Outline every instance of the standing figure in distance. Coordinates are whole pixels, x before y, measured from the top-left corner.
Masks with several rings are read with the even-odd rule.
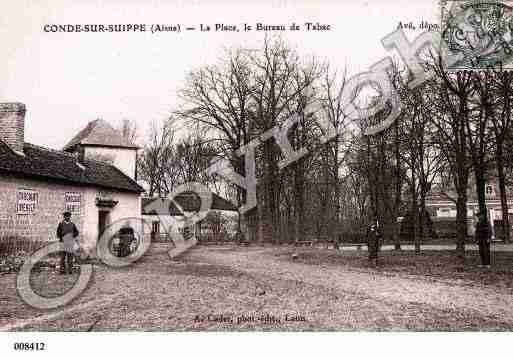
[[[375,267],[377,266],[379,246],[380,246],[380,235],[378,226],[376,221],[368,228],[367,234],[367,239],[368,253],[369,259],[371,266]]]
[[[477,214],[478,221],[476,227],[475,234],[476,240],[478,244],[481,261],[481,266],[489,268],[490,266],[490,248],[491,228],[487,218],[486,212],[481,212]]]

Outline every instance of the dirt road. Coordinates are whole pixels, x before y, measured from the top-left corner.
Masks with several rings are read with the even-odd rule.
[[[391,257],[389,266],[385,263],[378,269],[365,267],[365,254],[337,254],[332,251],[316,249],[300,249],[298,260],[293,261],[291,255],[295,249],[288,247],[196,247],[175,261],[170,261],[165,246],[155,246],[139,263],[123,269],[114,269],[101,266],[96,267],[94,280],[84,294],[69,306],[50,312],[42,312],[28,307],[16,296],[14,275],[0,275],[0,283],[4,288],[1,295],[0,330],[157,330],[162,331],[205,330],[470,330],[511,330],[513,326],[513,290],[508,282],[513,276],[509,271],[495,275],[503,276],[491,282],[488,273],[475,272],[452,276],[442,267],[443,274],[410,271],[404,264]],[[71,279],[48,272],[34,275],[35,287],[47,295],[52,295],[73,283]],[[433,259],[441,256],[425,257],[424,262],[434,266]]]

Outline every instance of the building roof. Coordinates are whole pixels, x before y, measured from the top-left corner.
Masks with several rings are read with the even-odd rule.
[[[183,212],[176,206],[174,202],[168,199],[154,198],[142,198],[142,206],[141,210],[143,215],[166,215],[168,214],[172,216],[182,216]]]
[[[174,202],[166,198],[165,199],[155,198],[142,198],[142,214],[147,215],[156,214],[176,216],[183,215],[183,212],[176,206]],[[198,212],[200,209],[200,200],[198,196],[191,192],[185,192],[175,196],[174,201],[186,212]],[[212,193],[212,201],[211,210],[237,211],[237,208],[232,203],[216,194]]]
[[[137,149],[138,147],[123,137],[119,131],[115,129],[107,122],[101,119],[96,119],[98,120],[92,121],[69,142],[64,146],[63,150],[68,151],[73,150],[77,145],[98,146],[103,146],[119,148],[128,148]]]
[[[199,211],[201,202],[199,196],[192,192],[185,192],[176,196],[175,199],[184,211],[191,212],[195,212]],[[212,193],[212,200],[211,209],[216,210],[233,211],[237,211],[237,208],[229,201],[225,199],[214,193]]]
[[[24,144],[24,156],[16,153],[6,144],[0,139],[0,173],[4,173],[26,177],[31,177],[48,181],[59,181],[71,184],[92,186],[131,192],[140,193],[145,190],[133,180],[114,166],[106,163],[92,160],[85,160],[78,162],[78,158],[71,154],[34,145],[27,143]]]

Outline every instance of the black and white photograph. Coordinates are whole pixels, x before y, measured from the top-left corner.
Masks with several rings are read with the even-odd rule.
[[[479,0],[268,0],[260,1],[108,0],[21,0],[5,2],[0,18],[0,354],[58,358],[70,356],[149,355],[144,347],[165,348],[175,355],[227,357],[224,351],[238,347],[238,356],[256,355],[264,349],[281,356],[291,350],[299,356],[352,355],[429,355],[503,355],[513,324],[513,1]]]

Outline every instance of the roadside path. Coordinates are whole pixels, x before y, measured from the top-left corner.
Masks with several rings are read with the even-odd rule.
[[[84,294],[69,306],[49,313],[28,308],[16,295],[13,275],[0,276],[0,284],[5,288],[0,297],[3,303],[0,313],[0,330],[58,331],[89,330],[113,331],[120,330],[198,331],[279,330],[504,330],[513,330],[513,290],[511,286],[497,287],[487,285],[472,275],[466,280],[409,274],[403,272],[359,267],[345,261],[361,254],[339,254],[335,252],[310,248],[300,251],[321,255],[321,265],[292,260],[290,253],[296,249],[285,247],[198,246],[171,261],[168,254],[170,247],[156,245],[136,264],[127,268],[115,269],[100,266],[96,268],[94,280]],[[34,278],[38,287],[52,295],[71,279],[52,274],[41,273]],[[243,321],[244,317],[278,318],[278,321]],[[324,260],[324,255],[336,256],[342,262],[334,264]],[[286,320],[296,316],[305,320]]]
[[[344,293],[355,293],[381,301],[403,304],[415,303],[446,311],[456,311],[477,313],[481,316],[498,319],[511,324],[513,329],[513,292],[507,293],[497,293],[484,286],[480,287],[470,287],[456,280],[452,282],[432,280],[428,280],[424,277],[397,273],[391,275],[371,270],[363,271],[346,266],[338,267],[323,265],[309,265],[291,262],[287,257],[277,261],[267,248],[244,252],[211,251],[206,257],[199,258],[228,266],[256,276],[266,277],[269,282],[276,280],[290,280],[320,286]]]

